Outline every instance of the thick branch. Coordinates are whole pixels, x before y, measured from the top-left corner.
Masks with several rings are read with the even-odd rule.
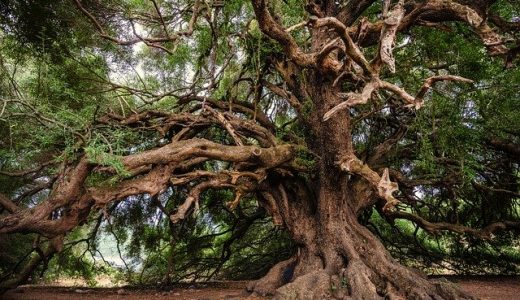
[[[371,184],[372,188],[376,190],[379,196],[387,202],[382,210],[388,211],[400,203],[392,194],[399,189],[397,183],[390,181],[388,168],[385,168],[381,176],[367,165],[365,164],[354,155],[350,153],[350,156],[343,158],[340,162],[340,168],[344,171],[352,173],[360,176],[366,180]]]
[[[5,195],[1,193],[0,194],[0,205],[4,207],[9,213],[13,213],[19,210],[19,207],[13,202]]]
[[[315,17],[311,17],[310,24],[316,27],[321,27],[325,26],[333,28],[339,36],[343,42],[345,46],[345,51],[348,56],[362,68],[364,72],[368,75],[372,75],[375,73],[372,67],[365,57],[360,49],[353,41],[349,34],[348,28],[340,21],[333,17],[319,18]]]
[[[279,43],[283,48],[286,55],[297,64],[303,67],[309,67],[314,65],[315,61],[314,56],[303,52],[292,37],[273,17],[269,11],[267,0],[252,0],[253,8],[255,12],[259,26],[262,32]]]
[[[395,73],[395,60],[393,54],[393,48],[395,44],[396,35],[398,28],[405,13],[404,4],[403,0],[400,0],[391,11],[387,12],[383,9],[383,15],[385,16],[383,29],[382,29],[378,53],[372,64],[373,68],[379,71],[382,67],[382,63],[388,65],[390,72]],[[390,1],[385,1],[385,4],[389,5]]]
[[[83,157],[76,166],[67,168],[56,184],[48,199],[35,207],[16,211],[0,220],[0,233],[21,232],[39,232],[52,236],[69,231],[87,217],[93,205],[103,207],[111,201],[132,195],[148,193],[155,196],[167,187],[172,173],[176,166],[182,167],[185,162],[198,158],[211,159],[240,163],[244,163],[261,168],[273,168],[291,160],[294,154],[293,146],[289,145],[274,146],[269,148],[262,148],[255,146],[228,146],[201,139],[192,139],[181,141],[176,141],[162,147],[120,158],[124,166],[129,172],[147,166],[155,166],[145,176],[123,181],[115,186],[107,188],[91,188],[86,194],[82,187],[87,175],[92,168],[89,164],[87,158]],[[57,220],[48,220],[47,216],[53,211],[61,207],[69,207],[68,212],[65,216]],[[235,175],[228,179],[231,185],[236,185]]]
[[[229,146],[216,143],[203,139],[191,139],[182,141],[174,142],[159,148],[128,156],[122,158],[122,162],[129,171],[143,165],[173,163],[177,163],[193,157],[204,157],[232,162],[243,162],[247,161],[254,162],[266,167],[272,167],[292,159],[293,146],[287,144],[269,148],[262,148],[255,146]]]

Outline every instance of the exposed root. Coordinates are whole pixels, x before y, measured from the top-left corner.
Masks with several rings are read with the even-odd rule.
[[[431,280],[432,283],[436,288],[439,294],[443,296],[446,299],[473,299],[473,300],[477,299],[477,298],[470,295],[463,291],[455,284],[445,279],[438,279],[436,280]]]
[[[355,260],[350,262],[346,270],[342,273],[342,278],[348,285],[352,299],[383,299],[378,295],[376,285],[374,284],[375,280],[373,271],[368,268],[361,260]]]
[[[330,275],[323,270],[318,270],[296,278],[293,282],[287,284],[276,290],[276,293],[274,299],[278,300],[299,299],[305,300],[330,299],[334,298],[333,293],[336,290],[331,285]]]
[[[275,294],[276,289],[289,282],[292,278],[292,273],[294,269],[294,266],[297,260],[296,256],[281,262],[272,267],[266,275],[260,279],[256,281],[250,283],[247,288],[247,291],[263,296],[270,296]]]
[[[275,265],[266,276],[250,285],[247,290],[263,296],[274,296],[274,299],[303,299],[307,300],[322,299],[376,300],[388,299],[392,300],[425,299],[429,300],[458,299],[476,299],[461,290],[455,285],[445,280],[429,280],[424,274],[400,265],[393,261],[389,261],[382,258],[376,268],[365,261],[368,257],[361,257],[350,261],[345,268],[318,268],[303,274],[293,273],[296,277],[291,280],[288,271],[292,272],[295,269],[301,269],[308,263],[304,260],[299,260],[295,257]],[[331,274],[332,269],[340,270]]]

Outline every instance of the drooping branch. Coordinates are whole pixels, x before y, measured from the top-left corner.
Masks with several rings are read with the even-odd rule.
[[[19,232],[24,230],[38,232],[38,229],[44,227],[42,224],[46,221],[48,216],[57,208],[61,207],[80,197],[82,190],[82,186],[87,176],[91,169],[87,160],[84,156],[76,165],[66,167],[55,182],[54,187],[47,200],[34,207],[25,209],[19,209],[14,213],[0,219],[0,233]]]
[[[7,290],[15,288],[21,284],[27,281],[28,279],[42,262],[48,261],[57,251],[51,242],[44,249],[36,252],[37,254],[32,256],[28,263],[25,265],[21,271],[17,273],[15,277],[6,280],[0,283],[0,295]]]
[[[430,222],[415,214],[402,211],[394,211],[386,213],[387,216],[394,219],[405,219],[413,222],[428,232],[428,233],[435,234],[441,231],[449,231],[461,234],[469,234],[478,238],[487,240],[491,239],[496,231],[503,230],[520,230],[520,222],[506,221],[492,223],[481,229],[477,229],[456,224],[442,222],[434,223]]]
[[[26,209],[16,209],[5,200],[6,205],[14,212],[0,220],[0,233],[19,232],[39,232],[51,236],[69,231],[86,218],[93,207],[103,207],[110,202],[128,196],[147,193],[153,195],[160,193],[171,183],[170,179],[176,167],[185,167],[187,162],[200,158],[242,163],[263,168],[274,168],[292,159],[294,150],[292,145],[286,144],[265,148],[254,146],[232,146],[224,145],[207,140],[195,139],[174,141],[161,147],[142,152],[121,157],[121,161],[127,171],[138,175],[144,171],[149,172],[142,176],[123,181],[113,187],[103,188],[90,188],[87,192],[83,188],[84,181],[92,169],[95,163],[85,156],[79,160],[76,166],[67,167],[56,183],[48,199],[35,207]],[[67,215],[57,220],[50,220],[46,217],[53,211],[61,207],[69,207]],[[236,184],[235,175],[226,178],[232,185]]]

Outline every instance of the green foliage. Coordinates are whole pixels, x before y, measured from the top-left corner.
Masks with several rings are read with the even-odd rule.
[[[224,103],[242,103],[266,114],[274,124],[277,139],[300,145],[294,164],[309,170],[305,176],[312,177],[319,157],[307,150],[306,144],[316,138],[286,102],[264,89],[255,89],[264,79],[278,84],[283,81],[269,63],[274,59],[285,59],[281,45],[261,33],[249,0],[228,0],[215,16],[216,9],[204,8],[192,36],[179,36],[178,41],[161,44],[172,53],[142,43],[121,47],[101,37],[91,22],[67,1],[0,1],[0,100],[18,100],[0,108],[0,169],[7,171],[25,170],[49,161],[59,162],[73,161],[81,154],[108,172],[91,172],[84,188],[114,184],[132,176],[122,163],[122,156],[154,148],[167,142],[181,127],[173,121],[167,133],[159,133],[158,120],[127,126],[100,119],[106,115],[128,116],[145,108],[165,112],[201,112],[201,107],[181,102],[183,95],[206,95]],[[493,184],[498,189],[518,190],[519,173],[518,161],[498,151],[490,151],[487,139],[497,136],[520,144],[520,68],[503,70],[503,60],[489,58],[483,45],[468,28],[457,23],[446,23],[450,31],[419,27],[399,35],[395,52],[398,73],[383,72],[384,79],[412,92],[419,89],[427,77],[438,75],[455,74],[475,80],[475,84],[439,83],[425,96],[425,106],[419,111],[406,110],[391,94],[381,93],[379,100],[351,109],[355,148],[362,157],[367,157],[396,130],[396,123],[406,124],[405,136],[381,164],[400,171],[413,180],[441,182],[440,187],[426,184],[415,188],[416,203],[403,208],[433,222],[447,221],[481,228],[499,219],[518,219],[520,214],[519,197],[492,192],[475,193],[474,184]],[[167,217],[187,198],[188,186],[168,190],[153,198],[146,194],[129,197],[102,211],[106,216],[96,237],[87,238],[91,232],[81,228],[69,234],[65,250],[50,262],[48,279],[64,275],[84,278],[91,285],[100,273],[133,283],[149,284],[158,282],[200,279],[250,279],[264,274],[273,264],[290,256],[294,247],[286,232],[274,226],[251,193],[234,212],[224,206],[234,198],[233,190],[206,191],[201,197],[199,212],[174,226]],[[500,234],[488,242],[452,234],[431,235],[407,221],[386,220],[376,212],[371,211],[361,220],[379,234],[394,254],[405,262],[434,272],[445,268],[474,273],[482,271],[513,274],[518,271],[520,254],[518,238],[511,234]],[[122,20],[157,14],[152,1],[138,0],[84,1],[109,36],[130,40],[129,23]],[[33,235],[14,235],[0,241],[0,276],[9,273],[23,256],[31,251]],[[270,1],[272,11],[287,28],[307,19],[304,0]],[[27,190],[32,182],[0,175],[0,192],[14,197]],[[234,144],[226,130],[215,125],[197,131],[196,136],[229,145]],[[520,14],[520,8],[511,1],[501,0],[490,10],[510,19]],[[229,163],[209,160],[193,168],[198,171],[219,171],[230,167]],[[309,30],[304,26],[290,33],[306,52],[309,47]],[[146,30],[136,29],[144,35],[163,36],[162,24],[155,19]],[[311,99],[303,99],[300,115],[307,119],[317,108]],[[371,21],[377,18],[381,8],[379,0],[364,13]],[[60,171],[57,164],[39,175],[46,180]],[[28,205],[38,205],[46,191],[25,199]],[[354,84],[343,84],[342,89],[348,93],[359,88]],[[164,3],[166,22],[173,8],[169,2]],[[362,49],[370,57],[374,55],[376,47]],[[218,76],[214,86],[209,87],[212,75]],[[303,72],[294,80],[305,83]],[[188,22],[192,14],[186,13],[181,19]],[[179,1],[187,8],[194,1]],[[343,277],[339,288],[346,288]],[[103,252],[110,258],[104,263]],[[157,208],[158,201],[166,213]]]
[[[111,150],[109,144],[100,143],[95,139],[92,144],[84,148],[90,162],[98,164],[104,166],[110,167],[114,169],[118,175],[125,177],[131,176],[130,174],[125,168],[120,156],[110,153],[106,153]]]
[[[0,251],[0,280],[4,280],[11,272],[15,271],[15,272],[19,271],[21,265],[18,264],[19,261],[27,259],[29,254],[32,252],[32,244],[35,237],[34,235],[27,235],[17,234],[8,236],[0,238],[0,247],[3,251]]]

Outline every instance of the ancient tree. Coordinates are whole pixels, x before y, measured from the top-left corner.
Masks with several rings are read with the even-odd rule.
[[[109,213],[110,205],[136,195],[150,194],[150,205],[158,206],[174,225],[197,212],[199,197],[210,190],[229,190],[234,198],[220,204],[234,210],[244,197],[254,197],[271,217],[273,222],[287,230],[299,249],[293,257],[274,266],[265,277],[250,285],[251,292],[276,295],[280,298],[412,299],[471,299],[452,285],[429,280],[422,274],[396,262],[373,232],[365,227],[367,214],[378,213],[389,223],[404,218],[431,235],[446,231],[479,239],[490,239],[497,233],[519,229],[520,223],[511,213],[494,213],[479,221],[457,218],[457,209],[467,209],[466,202],[485,207],[479,195],[490,201],[502,199],[496,210],[514,211],[519,194],[518,164],[520,131],[515,124],[489,129],[482,120],[503,109],[514,115],[518,93],[487,94],[488,106],[479,104],[475,91],[485,91],[493,80],[467,70],[470,60],[457,60],[463,51],[472,51],[479,64],[495,64],[497,74],[516,74],[520,24],[514,16],[519,6],[513,1],[426,0],[422,1],[271,1],[116,1],[74,0],[60,2],[49,17],[68,29],[51,37],[61,54],[83,69],[76,80],[89,79],[89,102],[67,100],[86,116],[80,124],[41,105],[41,100],[27,95],[17,82],[15,63],[2,59],[8,89],[2,97],[0,117],[6,130],[14,123],[60,131],[69,138],[64,143],[44,144],[36,156],[18,146],[20,157],[2,157],[2,175],[16,182],[16,186],[0,194],[0,233],[38,233],[37,253],[20,274],[0,284],[9,289],[26,280],[34,268],[62,249],[70,231]],[[420,131],[417,122],[422,110],[430,110],[437,96],[467,107],[452,116],[456,121],[446,124],[442,115],[423,118],[428,131]],[[464,137],[475,135],[470,147],[447,153],[436,142],[448,126],[465,129]],[[432,58],[414,47],[438,47],[428,36],[438,34],[453,38],[453,46],[445,55]],[[155,197],[172,188],[182,190],[183,202],[173,209],[165,209]],[[114,150],[115,136],[126,131],[140,134],[138,138],[126,139],[124,146]],[[501,82],[504,87],[520,83],[517,74]],[[13,135],[4,133],[1,147],[8,149]],[[420,163],[426,150],[434,172]],[[425,201],[423,195],[431,191],[441,202]],[[9,26],[21,21],[12,16],[3,16]],[[133,58],[132,68],[114,68]],[[473,178],[465,178],[467,168],[473,168]],[[457,144],[461,135],[448,133]],[[461,157],[473,156],[473,166]],[[438,216],[450,208],[450,217]],[[16,34],[15,29],[5,29],[6,34]],[[496,102],[510,103],[507,109]]]

